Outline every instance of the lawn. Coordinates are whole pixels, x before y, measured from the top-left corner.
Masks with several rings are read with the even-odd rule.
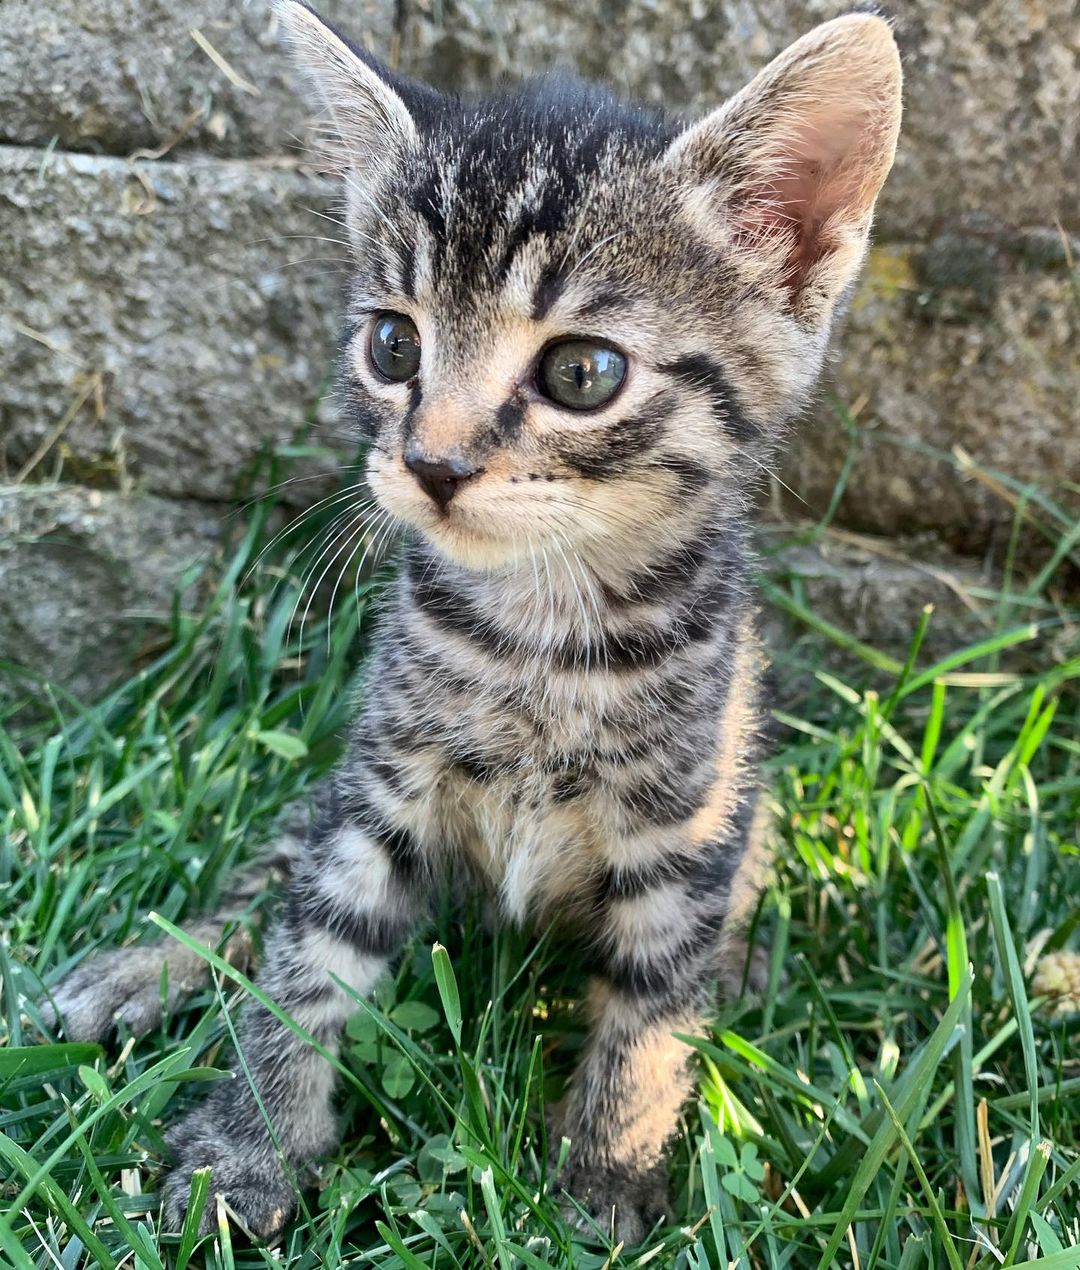
[[[565,1220],[566,1198],[546,1163],[543,1105],[558,1096],[582,1039],[575,976],[550,940],[488,930],[480,912],[445,906],[409,947],[396,974],[352,1020],[344,1053],[346,1142],[304,1197],[300,1218],[272,1250],[252,1245],[222,1220],[215,1240],[159,1232],[162,1127],[226,1067],[236,1010],[248,986],[231,968],[150,1036],[99,1047],[51,1042],[33,1002],[95,948],[158,935],[144,915],[175,924],[211,899],[232,867],[265,838],[279,809],[308,791],[334,760],[351,693],[363,693],[363,655],[380,578],[341,585],[330,618],[318,603],[302,622],[305,570],[324,566],[290,534],[274,542],[272,497],[239,515],[221,580],[192,607],[176,606],[168,639],[147,652],[140,673],[90,709],[56,694],[46,721],[0,728],[3,1033],[0,1055],[0,1263],[16,1267],[172,1266],[582,1267],[855,1267],[872,1270],[1013,1265],[1080,1268],[1080,1017],[1049,990],[1080,942],[1077,818],[1080,805],[1080,629],[1060,597],[1077,538],[1065,514],[1031,491],[1019,493],[1015,545],[1040,534],[1058,542],[1035,577],[1006,566],[1003,591],[980,598],[986,638],[933,664],[919,646],[933,615],[911,612],[912,654],[900,665],[845,638],[834,614],[810,615],[778,662],[777,742],[767,773],[775,815],[776,869],[757,916],[757,934],[772,954],[765,996],[720,1004],[708,1035],[698,1040],[699,1078],[672,1153],[672,1214],[638,1249],[616,1247],[605,1229]],[[772,602],[806,617],[798,583],[772,583]],[[311,516],[298,538],[315,537],[337,508]]]

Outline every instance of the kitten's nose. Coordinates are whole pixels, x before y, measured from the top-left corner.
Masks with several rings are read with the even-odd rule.
[[[444,511],[460,486],[476,474],[476,469],[461,457],[446,457],[432,460],[406,450],[404,462],[423,488]]]

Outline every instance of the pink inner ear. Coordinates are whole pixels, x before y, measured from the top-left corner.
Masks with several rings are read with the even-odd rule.
[[[773,173],[743,186],[734,198],[733,216],[737,240],[745,245],[770,250],[784,250],[786,261],[784,283],[797,292],[807,272],[833,246],[822,235],[822,229],[836,214],[852,222],[863,220],[868,210],[860,174],[865,170],[861,154],[867,139],[867,120],[851,111],[833,110],[800,120],[796,131],[770,138],[764,152],[754,156],[756,173]]]

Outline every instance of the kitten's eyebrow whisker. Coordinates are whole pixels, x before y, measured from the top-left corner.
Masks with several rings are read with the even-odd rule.
[[[581,259],[577,261],[572,272],[576,273],[581,270],[586,262],[606,245],[629,232],[623,228],[600,240],[590,248],[590,249]]]
[[[311,256],[283,262],[276,267],[281,271],[301,265],[319,262],[332,262],[339,265],[349,265],[350,261],[340,257],[320,256]],[[247,279],[239,277],[225,279],[204,289],[205,293],[210,293],[234,286],[249,285]],[[304,276],[311,278],[340,275],[341,269],[311,271]]]
[[[392,222],[370,193],[359,184],[350,174],[346,173],[344,177],[344,181],[349,190],[364,202],[370,210],[401,243],[408,250],[409,244],[399,229]],[[350,232],[356,231],[350,228]]]
[[[371,236],[345,220],[336,218],[312,208],[306,206],[303,210],[345,229],[351,234],[364,239],[382,252],[386,253],[386,245],[378,239]],[[291,238],[300,239],[306,238],[317,239],[315,235],[294,234],[296,235],[278,235],[253,242],[265,242]],[[335,242],[349,250],[354,246],[350,241],[327,237],[324,241]],[[384,213],[379,213],[390,230],[397,235],[404,245],[408,245],[395,228],[386,218]],[[350,255],[348,263],[356,263]],[[374,203],[368,203],[374,208]],[[384,261],[388,258],[384,255]]]
[[[320,241],[332,243],[348,249],[351,245],[348,241],[334,237],[300,233],[283,234],[263,235],[252,240],[243,240],[234,244],[228,252],[222,251],[208,253],[205,259],[210,263],[235,259],[235,250],[280,242],[299,241]]]
[[[312,215],[325,220],[337,226],[348,230],[349,227],[346,219],[333,216],[324,211],[304,205],[303,210]]]

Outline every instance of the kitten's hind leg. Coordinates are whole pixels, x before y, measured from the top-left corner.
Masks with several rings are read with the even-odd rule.
[[[204,984],[209,976],[209,964],[201,954],[169,938],[92,955],[62,980],[40,1007],[41,1018],[49,1026],[62,1025],[66,1038],[79,1041],[103,1041],[120,1020],[137,1036],[158,1026],[165,1010],[170,1010]],[[199,945],[220,951],[227,960],[243,969],[250,964],[253,949],[250,929],[238,922],[255,899],[271,888],[279,888],[289,877],[302,846],[308,815],[306,806],[290,809],[281,820],[278,833],[260,857],[236,876],[214,912],[182,927]],[[167,983],[163,1001],[162,986],[163,974]]]

